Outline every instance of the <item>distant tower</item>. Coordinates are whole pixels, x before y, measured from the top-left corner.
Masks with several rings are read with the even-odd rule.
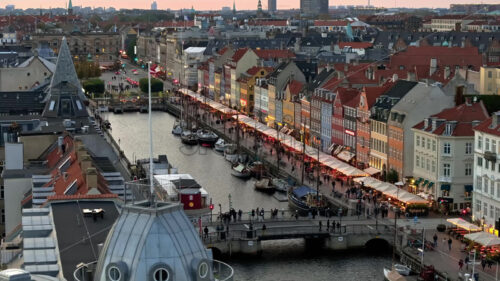
[[[67,12],[68,12],[68,15],[72,15],[73,13],[73,9],[72,0],[69,0]]]
[[[262,17],[263,15],[262,9],[262,5],[261,0],[258,0],[257,13],[257,17]]]
[[[268,10],[271,14],[272,13],[276,12],[277,8],[277,0],[268,0]]]
[[[157,10],[157,2],[155,1],[153,1],[151,5],[151,10]]]
[[[236,14],[236,9],[235,0],[233,0],[233,14]]]

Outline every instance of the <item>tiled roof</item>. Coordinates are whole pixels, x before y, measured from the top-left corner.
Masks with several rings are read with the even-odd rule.
[[[359,90],[351,88],[337,88],[336,92],[337,94],[336,99],[340,99],[339,100],[342,105],[346,105],[348,103],[357,96],[359,96]]]
[[[410,46],[406,51],[398,53],[392,56],[390,60],[391,68],[398,68],[405,65],[407,69],[417,66],[425,65],[426,66],[430,65],[431,59],[437,59],[437,65],[442,67],[447,66],[453,67],[458,66],[472,66],[477,70],[483,63],[482,56],[475,47],[467,47],[463,48],[459,47],[446,47],[424,46],[416,47]]]
[[[265,71],[269,73],[269,72],[273,71],[273,68],[271,67],[263,67],[255,66],[249,69],[248,69],[246,73],[252,76],[256,75],[258,72],[262,70]]]
[[[274,21],[258,21],[251,23],[250,24],[250,25],[261,26],[286,26],[288,25],[286,20],[276,20]]]
[[[260,49],[258,50],[254,50],[255,54],[260,58],[264,59],[268,59],[287,58],[293,58],[296,56],[295,55],[292,51],[288,50],[272,49]]]
[[[482,101],[474,103],[465,103],[452,108],[445,109],[439,113],[431,116],[446,121],[457,121],[456,125],[453,130],[451,136],[474,136],[472,121],[484,121],[489,117],[488,113]],[[442,122],[432,132],[432,126],[430,125],[426,128],[424,128],[424,121],[423,121],[414,126],[414,128],[435,134],[436,135],[441,135],[445,132],[446,122]]]
[[[193,27],[194,25],[194,21],[180,21],[176,22],[172,21],[163,21],[156,24],[154,25],[157,27],[177,28],[186,27]]]
[[[229,47],[227,46],[221,49],[217,52],[219,55],[223,55],[225,52],[229,50]]]
[[[497,136],[500,136],[500,122],[497,122],[497,125],[493,127],[492,126],[493,119],[496,116],[493,116],[485,120],[475,127],[474,128],[475,131],[479,131],[485,133]],[[492,114],[495,114],[500,115],[500,112],[496,112]],[[500,119],[500,117],[496,117],[496,118]]]
[[[304,84],[299,81],[295,80],[292,80],[288,85],[290,93],[293,95],[295,95],[299,94],[302,89],[304,85]]]
[[[314,26],[347,26],[348,22],[349,21],[343,20],[315,20],[314,22]]]
[[[351,47],[354,49],[364,49],[369,48],[373,46],[373,44],[369,42],[339,42],[339,48],[343,49],[345,47]]]
[[[368,87],[364,87],[364,91],[366,96],[367,104],[368,108],[371,108],[375,103],[377,98],[385,92],[389,90],[394,84],[395,83],[391,81],[386,83],[382,86]]]
[[[236,50],[232,57],[232,61],[234,62],[238,62],[246,53],[249,49],[247,48],[242,48],[237,50]]]

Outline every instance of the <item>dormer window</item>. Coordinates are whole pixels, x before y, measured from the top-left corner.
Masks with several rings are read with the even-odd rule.
[[[429,125],[429,119],[424,119],[424,129],[427,129]]]
[[[451,123],[447,123],[445,129],[445,135],[450,136],[452,133],[453,129],[453,125]]]

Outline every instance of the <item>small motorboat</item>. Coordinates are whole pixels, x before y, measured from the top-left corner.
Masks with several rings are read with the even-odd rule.
[[[411,272],[411,270],[408,266],[401,264],[394,264],[394,269],[400,274],[404,276],[409,276]]]
[[[248,179],[251,177],[251,173],[249,169],[246,168],[246,166],[240,163],[233,165],[232,168],[231,174],[236,177],[243,179]]]
[[[255,178],[260,178],[265,175],[266,175],[267,171],[265,166],[263,162],[259,161],[254,161],[247,166],[251,171],[253,176],[257,177]]]
[[[172,130],[172,134],[178,136],[179,136],[183,133],[183,129],[182,129],[181,125],[175,125],[173,129]]]
[[[220,152],[224,152],[225,148],[226,148],[226,144],[224,140],[225,139],[219,138],[215,144],[214,143],[214,147],[215,151]]]
[[[219,138],[218,135],[211,131],[205,130],[198,130],[197,133],[198,138],[201,145],[212,146],[214,146],[218,139]]]
[[[237,163],[238,161],[237,145],[235,144],[227,144],[225,147],[224,151],[224,155],[226,160],[232,163]]]
[[[186,131],[182,133],[181,138],[182,143],[186,144],[187,145],[197,145],[198,143],[198,137],[196,134],[189,131]]]
[[[271,184],[275,187],[276,191],[282,192],[284,193],[288,192],[288,190],[290,186],[286,180],[278,178],[273,178]]]
[[[275,187],[271,184],[271,180],[268,178],[264,178],[260,180],[255,182],[254,184],[255,190],[271,194],[275,192]]]
[[[406,278],[403,276],[395,269],[392,270],[388,268],[384,268],[384,274],[385,280],[392,281],[406,281]]]
[[[314,209],[318,209],[321,215],[328,206],[328,202],[324,196],[320,192],[318,195],[317,190],[314,190],[307,186],[301,186],[296,188],[288,190],[288,202],[290,207],[295,210],[301,215],[306,215]]]

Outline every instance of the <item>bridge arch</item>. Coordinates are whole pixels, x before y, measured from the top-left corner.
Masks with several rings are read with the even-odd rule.
[[[371,251],[383,251],[388,249],[392,246],[391,245],[385,238],[377,237],[375,238],[369,239],[365,244],[365,248]]]

